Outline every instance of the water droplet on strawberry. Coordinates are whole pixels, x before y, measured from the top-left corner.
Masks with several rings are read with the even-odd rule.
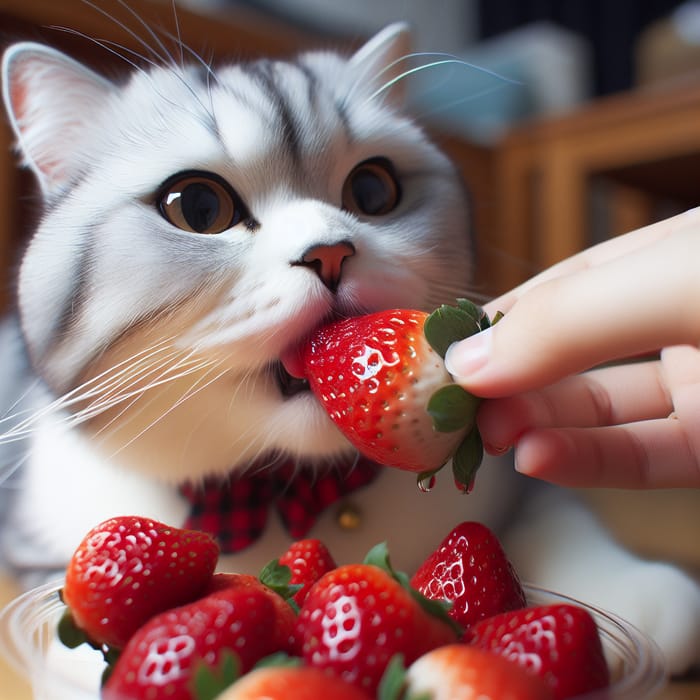
[[[430,492],[434,487],[436,482],[436,478],[434,474],[424,477],[419,477],[417,481],[418,488],[421,492],[426,493]]]

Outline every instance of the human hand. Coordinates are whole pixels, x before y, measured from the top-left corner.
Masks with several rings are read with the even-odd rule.
[[[567,486],[605,486],[642,488],[700,485],[700,208],[600,244],[558,264],[486,306],[490,314],[502,309],[507,315],[491,329],[451,346],[446,358],[448,369],[460,384],[477,395],[493,399],[483,403],[478,415],[479,426],[487,451],[502,452],[514,445],[518,471]],[[661,350],[657,361],[629,361],[599,369],[590,368]]]

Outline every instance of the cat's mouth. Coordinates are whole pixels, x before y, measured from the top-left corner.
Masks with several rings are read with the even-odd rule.
[[[285,398],[290,398],[299,394],[310,390],[309,384],[307,380],[294,376],[288,372],[280,360],[272,365],[272,371],[281,394]]]

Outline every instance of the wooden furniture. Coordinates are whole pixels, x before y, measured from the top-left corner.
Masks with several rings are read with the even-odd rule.
[[[592,103],[570,115],[526,124],[513,130],[496,149],[494,169],[495,198],[498,203],[498,216],[490,243],[504,258],[522,264],[502,267],[497,282],[499,290],[508,289],[538,271],[602,239],[628,231],[700,203],[700,79],[696,78],[618,95]]]

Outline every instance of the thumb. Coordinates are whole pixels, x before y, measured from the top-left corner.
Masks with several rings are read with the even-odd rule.
[[[566,365],[560,365],[556,371],[552,361],[557,356],[555,346],[546,340],[549,334],[542,328],[533,329],[533,324],[522,318],[517,305],[496,324],[486,330],[451,345],[445,356],[445,366],[456,382],[474,394],[487,398],[493,398],[515,394],[548,384],[566,375]]]

